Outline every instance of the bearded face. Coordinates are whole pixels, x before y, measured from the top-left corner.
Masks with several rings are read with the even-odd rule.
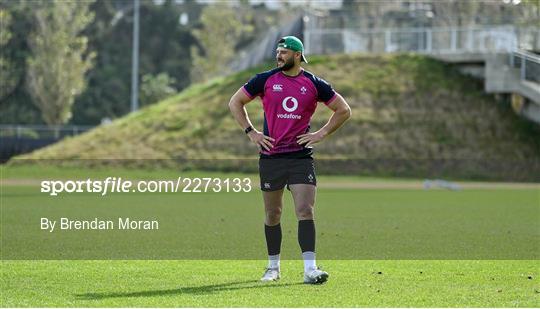
[[[283,48],[278,48],[276,51],[276,67],[280,68],[281,70],[286,71],[294,67],[295,63],[295,52],[291,50]]]

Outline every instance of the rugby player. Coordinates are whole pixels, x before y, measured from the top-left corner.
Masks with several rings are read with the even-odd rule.
[[[314,210],[316,191],[316,181],[312,145],[320,142],[339,128],[351,115],[351,109],[342,96],[337,93],[328,82],[301,68],[301,62],[307,62],[302,41],[295,36],[285,36],[278,41],[276,52],[277,67],[255,75],[233,95],[229,103],[229,107],[234,117],[251,141],[258,147],[260,154],[259,164],[260,182],[266,215],[264,227],[268,253],[268,265],[261,281],[274,281],[280,279],[280,252],[282,236],[280,221],[283,204],[282,199],[285,185],[289,189],[293,197],[298,224],[298,239],[304,263],[304,282],[312,284],[324,283],[328,278],[329,274],[317,267],[315,255],[315,235]],[[263,133],[254,128],[248,116],[244,105],[253,100],[257,96],[261,97],[264,111],[264,126]],[[334,112],[327,123],[317,131],[310,132],[310,120],[319,102],[323,103]]]

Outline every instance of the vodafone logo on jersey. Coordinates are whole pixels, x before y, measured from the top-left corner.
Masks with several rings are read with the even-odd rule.
[[[282,102],[282,106],[284,110],[288,112],[292,112],[296,110],[298,107],[298,103],[297,99],[291,96],[287,96]],[[289,102],[292,102],[292,106],[290,108],[289,106]]]
[[[284,98],[282,102],[282,107],[285,111],[289,113],[289,114],[281,114],[277,114],[277,118],[284,119],[301,119],[301,115],[294,114],[290,114],[291,113],[297,110],[298,106],[298,100],[291,96],[287,96],[289,97]]]

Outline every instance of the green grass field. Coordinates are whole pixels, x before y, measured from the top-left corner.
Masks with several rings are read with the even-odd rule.
[[[331,274],[329,282],[321,286],[309,286],[301,283],[301,261],[284,261],[282,266],[283,278],[278,283],[262,284],[256,281],[262,273],[263,261],[184,261],[4,261],[2,267],[2,306],[9,307],[175,307],[409,307],[539,307],[538,261],[320,261]]]
[[[540,247],[540,190],[532,188],[465,189],[461,191],[402,189],[347,189],[321,188],[318,193],[316,211],[319,265],[330,273],[330,282],[321,286],[302,285],[302,263],[296,239],[296,222],[288,193],[285,199],[282,277],[279,282],[263,284],[258,281],[266,264],[262,220],[263,216],[260,193],[255,185],[251,193],[151,194],[115,194],[102,198],[90,193],[75,194],[51,197],[41,193],[33,180],[53,178],[102,177],[117,174],[90,170],[63,171],[51,169],[35,170],[25,167],[2,169],[1,215],[2,259],[1,307],[344,307],[540,307]],[[126,215],[142,218],[152,216],[160,220],[160,231],[47,233],[39,230],[39,216],[100,217],[117,217]],[[321,177],[318,182],[368,182],[374,179]],[[119,171],[125,177],[144,178],[145,172]],[[149,175],[156,178],[175,175],[157,172]],[[413,179],[400,179],[397,183],[420,182]],[[394,183],[392,179],[376,179],[377,182]]]

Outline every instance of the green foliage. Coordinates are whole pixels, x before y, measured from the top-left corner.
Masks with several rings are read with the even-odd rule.
[[[92,65],[93,53],[87,54],[87,38],[80,34],[92,20],[94,15],[89,11],[89,1],[80,2],[55,0],[47,6],[35,10],[36,27],[35,32],[30,36],[29,41],[32,55],[28,60],[27,81],[29,90],[36,104],[42,112],[42,116],[45,122],[50,125],[58,125],[66,123],[71,117],[72,113],[71,109],[76,96],[80,94],[85,88],[85,75]]]
[[[540,9],[540,0],[522,0],[523,4],[530,6],[533,8],[536,7],[536,9]]]
[[[0,55],[0,100],[13,91],[17,83],[17,74],[15,74],[15,69],[14,64],[8,57],[4,56],[4,51]],[[12,37],[12,33],[10,28],[12,21],[12,16],[8,10],[0,8],[0,50],[4,50]]]
[[[205,7],[201,16],[201,20],[202,28],[193,30],[193,35],[195,36],[202,47],[202,51],[194,47],[192,48],[191,53],[194,61],[191,76],[194,81],[205,81],[217,75],[223,75],[230,73],[230,69],[225,66],[231,61],[235,55],[235,46],[242,37],[250,34],[255,28],[245,20],[249,15],[249,8],[244,6],[239,8],[234,8],[224,3],[218,3],[218,4]]]
[[[28,44],[28,37],[35,27],[32,14],[34,6],[38,6],[39,2],[25,2],[16,0],[12,1],[0,0],[0,7],[11,15],[11,21],[8,27],[2,29],[3,32],[11,32],[11,38],[0,50],[0,58],[3,58],[9,66],[10,71],[5,67],[1,74],[6,78],[2,82],[2,90],[3,96],[0,97],[0,123],[42,124],[43,122],[38,108],[32,103],[32,99],[29,94],[25,86],[25,73],[27,65],[27,59],[31,53]]]
[[[146,105],[160,101],[166,98],[171,96],[177,92],[173,85],[175,84],[175,79],[170,77],[167,73],[161,73],[157,75],[147,74],[142,77],[142,81],[140,89],[140,100],[142,105]]]
[[[1,32],[0,30],[0,46],[4,47],[11,38],[12,34],[9,28],[11,21],[11,15],[7,10],[0,8],[0,26],[2,30]]]
[[[80,35],[88,37],[87,54],[95,53],[94,65],[86,74],[87,81],[85,89],[73,102],[71,123],[88,125],[100,123],[103,118],[117,118],[129,112],[132,33],[133,25],[131,1],[119,0],[97,0],[94,2],[80,1],[69,2],[87,2],[95,17]],[[189,30],[192,25],[179,25],[178,16],[186,8],[191,12],[190,20],[197,20],[202,5],[187,1],[184,6],[175,5],[174,0],[167,0],[161,5],[156,5],[151,1],[141,1],[140,56],[140,75],[166,73],[174,80],[174,89],[183,89],[190,84],[189,74],[191,65],[190,47],[196,42]],[[37,24],[34,15],[35,11],[47,7],[46,2],[19,0],[0,0],[0,7],[5,10],[12,16],[10,25],[7,29],[12,35],[8,43],[0,49],[0,58],[6,59],[6,63],[11,63],[11,71],[3,69],[0,74],[5,73],[13,87],[6,87],[9,83],[2,81],[2,90],[5,94],[0,97],[0,123],[38,124],[43,122],[39,108],[34,104],[25,82],[28,69],[28,59],[31,55],[29,43],[31,34],[36,31]],[[9,33],[2,30],[2,34]]]
[[[96,19],[87,30],[91,50],[97,52],[96,65],[88,74],[88,88],[76,101],[74,108],[74,114],[73,123],[82,124],[99,124],[102,118],[117,118],[129,112],[129,100],[131,87],[129,82],[131,77],[131,55],[133,20],[131,16],[130,3],[122,0],[99,0],[91,6],[96,15]],[[151,1],[141,1],[140,16],[140,49],[139,68],[140,76],[167,73],[174,81],[171,87],[181,90],[190,84],[189,74],[191,65],[190,48],[195,42],[188,27],[179,24],[178,17],[182,12],[181,8],[175,5],[172,0],[168,0],[161,5],[156,5]],[[195,2],[190,10],[196,12],[198,7]]]

